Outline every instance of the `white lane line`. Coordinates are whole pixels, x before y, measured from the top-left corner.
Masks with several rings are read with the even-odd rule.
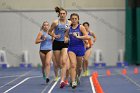
[[[30,78],[38,78],[43,77],[41,75],[38,75],[34,76],[30,76]]]
[[[42,93],[44,93],[48,87],[47,85],[41,92]]]
[[[7,93],[18,86],[23,83],[29,79],[31,78],[28,78],[30,77],[26,78],[20,82],[9,89],[2,93]]]
[[[28,80],[34,78],[39,78],[43,76],[38,75],[40,76],[33,76],[26,78],[14,86],[2,93],[7,93],[11,90],[15,88],[23,83]]]
[[[7,76],[1,76],[0,79],[13,77],[17,77],[21,75],[9,75]]]
[[[128,76],[126,75],[122,75],[117,69],[116,71],[117,73],[124,77],[128,80],[135,85],[140,88],[140,84],[139,84]]]
[[[132,83],[138,87],[140,88],[140,84],[139,84],[132,79],[128,76],[127,75],[123,75],[124,77],[130,81],[132,82],[130,83]]]
[[[0,85],[0,89],[12,83],[20,78],[25,76],[31,72],[32,71],[29,71],[25,73],[16,78],[5,84],[1,86]]]
[[[95,89],[93,84],[92,77],[89,77],[91,85],[91,86],[93,93],[96,93]]]
[[[108,76],[104,74],[102,75],[100,74],[97,76],[102,77],[108,77]],[[117,76],[121,74],[115,73],[117,74],[112,74],[111,72],[111,76]]]
[[[45,93],[46,90],[49,86],[50,85],[55,81],[53,80],[51,81],[50,82],[41,92],[41,93]]]
[[[60,78],[60,76],[58,79],[53,85],[48,92],[49,93],[51,93],[53,89],[56,85]]]

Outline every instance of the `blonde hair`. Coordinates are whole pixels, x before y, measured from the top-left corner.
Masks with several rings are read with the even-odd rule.
[[[48,21],[44,21],[40,29],[40,31],[44,30],[44,27],[43,27],[45,23],[48,23],[49,25]]]

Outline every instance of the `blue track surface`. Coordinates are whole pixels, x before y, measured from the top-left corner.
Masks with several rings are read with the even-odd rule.
[[[75,89],[73,89],[69,86],[67,86],[62,89],[59,88],[60,79],[57,83],[55,82],[53,81],[53,71],[51,71],[51,79],[49,83],[50,84],[46,84],[42,77],[41,70],[42,69],[34,68],[15,68],[1,69],[0,67],[0,93],[48,93],[51,89],[53,90],[49,93],[93,93],[91,85],[89,78],[90,76],[85,77],[81,77],[81,84]],[[105,93],[140,93],[140,74],[135,75],[133,72],[134,67],[127,67],[127,75],[123,75],[122,76],[121,71],[123,68],[112,67],[106,68],[96,68],[90,67],[90,74],[94,71],[98,71],[99,76],[98,79]],[[112,75],[108,77],[107,75],[106,77],[106,70],[108,69],[110,70]],[[55,87],[54,85],[56,83]],[[53,89],[52,86],[54,86]],[[140,68],[138,68],[139,69],[140,71]]]

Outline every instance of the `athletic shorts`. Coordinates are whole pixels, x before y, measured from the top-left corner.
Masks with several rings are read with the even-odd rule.
[[[58,50],[62,50],[64,48],[68,48],[68,43],[64,43],[64,41],[58,41],[54,40],[53,43],[53,51]]]
[[[86,51],[91,48],[91,47],[87,48],[86,47]]]
[[[68,47],[68,53],[70,51],[75,53],[77,57],[78,55],[80,57],[85,55],[85,47],[83,46],[78,46],[74,47]]]
[[[50,51],[52,50],[40,50],[41,53],[46,54]]]

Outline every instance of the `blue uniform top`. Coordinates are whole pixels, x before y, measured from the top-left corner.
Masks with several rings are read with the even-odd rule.
[[[88,32],[88,34],[91,38],[92,36],[91,32]],[[94,40],[94,38],[91,39]]]
[[[52,37],[46,33],[47,32],[42,31],[43,35],[41,35],[46,37],[46,40],[41,42],[40,46],[40,50],[52,50]]]
[[[67,19],[66,24],[61,24],[59,20],[58,19],[58,24],[56,28],[55,29],[54,33],[57,35],[60,35],[60,38],[55,38],[56,41],[64,41],[64,37],[66,29],[69,25],[68,26],[68,21]]]
[[[73,37],[73,33],[75,33],[79,36],[82,36],[83,35],[81,31],[80,30],[80,24],[79,24],[76,29],[74,29],[71,27],[70,26],[69,33],[69,37],[70,41],[69,42],[69,46],[75,46],[73,47],[78,46],[84,46],[84,44],[83,40],[79,39],[74,36]]]
[[[87,35],[92,36],[90,32],[87,33],[89,34]]]

